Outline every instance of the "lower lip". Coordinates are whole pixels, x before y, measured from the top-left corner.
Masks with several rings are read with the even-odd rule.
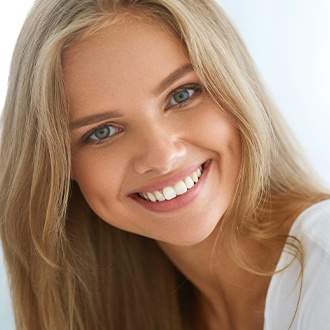
[[[171,200],[160,202],[153,202],[145,200],[135,195],[130,197],[136,202],[148,209],[155,212],[172,212],[182,208],[188,205],[199,195],[203,188],[206,182],[208,174],[210,170],[211,163],[209,160],[205,165],[201,176],[200,177],[198,182],[190,189],[184,194],[180,195],[175,198]]]

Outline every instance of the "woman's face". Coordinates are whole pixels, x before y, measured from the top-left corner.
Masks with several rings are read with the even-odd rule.
[[[70,120],[73,178],[78,184],[87,202],[97,215],[113,226],[163,242],[178,245],[190,245],[200,242],[210,235],[228,207],[233,195],[240,166],[241,151],[239,134],[229,119],[204,90],[190,64],[188,53],[176,38],[162,29],[140,22],[134,21],[104,29],[87,40],[74,45],[66,54],[64,70],[70,111]]]

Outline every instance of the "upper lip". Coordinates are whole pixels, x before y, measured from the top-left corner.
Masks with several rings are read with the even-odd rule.
[[[162,190],[164,188],[168,186],[172,186],[178,182],[185,179],[186,177],[190,175],[200,167],[204,162],[203,163],[199,163],[186,168],[175,171],[175,173],[170,173],[167,178],[160,179],[153,182],[149,184],[147,184],[137,188],[137,189],[133,192],[128,195],[132,195],[138,193],[142,193],[153,192],[158,190]]]

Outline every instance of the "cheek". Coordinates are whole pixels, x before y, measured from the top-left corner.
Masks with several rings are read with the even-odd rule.
[[[209,116],[201,116],[199,122],[204,129],[199,142],[206,146],[214,152],[219,162],[219,171],[226,177],[225,180],[231,186],[235,185],[241,167],[242,151],[240,134],[234,123],[216,107],[212,107],[209,112]]]
[[[115,199],[119,193],[124,170],[123,161],[116,161],[121,157],[111,157],[111,153],[104,151],[97,150],[97,151],[82,153],[74,153],[72,159],[72,166],[73,178],[77,183],[88,204],[95,210],[95,203],[104,203],[106,199]]]
[[[241,146],[240,135],[231,119],[220,111],[219,108],[211,103],[208,107],[201,110],[205,110],[197,114],[191,126],[191,130],[196,136],[196,140],[198,140],[212,149],[216,151],[222,151],[226,155],[233,155],[240,163],[241,155]]]
[[[83,196],[90,208],[102,219],[106,222],[120,229],[128,231],[139,232],[137,227],[132,220],[133,218],[125,202],[125,187],[130,184],[127,178],[127,171],[129,164],[128,151],[109,152],[105,151],[103,147],[101,153],[99,148],[96,152],[88,153],[88,156],[75,154],[72,161],[74,176]]]

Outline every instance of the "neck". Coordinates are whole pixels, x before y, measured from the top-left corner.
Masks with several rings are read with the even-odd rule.
[[[223,238],[230,234],[217,228],[205,241],[193,246],[176,246],[160,242],[158,244],[175,265],[198,290],[200,297],[200,309],[208,329],[218,329],[220,324],[222,329],[263,329],[264,313],[267,292],[271,278],[271,275],[274,271],[283,248],[284,242],[279,242],[267,247],[256,241],[245,237],[241,237],[237,239],[239,250],[246,254],[254,267],[261,270],[259,275],[247,270],[234,261],[227,248]],[[279,234],[287,235],[297,214],[294,212],[283,224]]]
[[[235,329],[234,323],[238,320],[247,324],[246,329],[258,329],[256,322],[260,323],[262,329],[263,319],[263,313],[267,290],[270,280],[270,276],[259,276],[252,274],[238,266],[229,255],[228,250],[223,246],[220,236],[216,245],[216,240],[209,237],[207,240],[195,246],[186,247],[182,247],[167,245],[163,243],[158,243],[163,250],[177,267],[197,289],[200,295],[200,308],[204,318],[209,324],[211,330],[214,323],[214,328],[218,329],[220,323],[223,329],[226,323],[228,329]],[[253,244],[245,242],[251,250],[253,250]],[[263,256],[260,255],[259,263]],[[240,329],[245,329],[242,327],[236,327]],[[254,319],[250,316],[254,314]]]

